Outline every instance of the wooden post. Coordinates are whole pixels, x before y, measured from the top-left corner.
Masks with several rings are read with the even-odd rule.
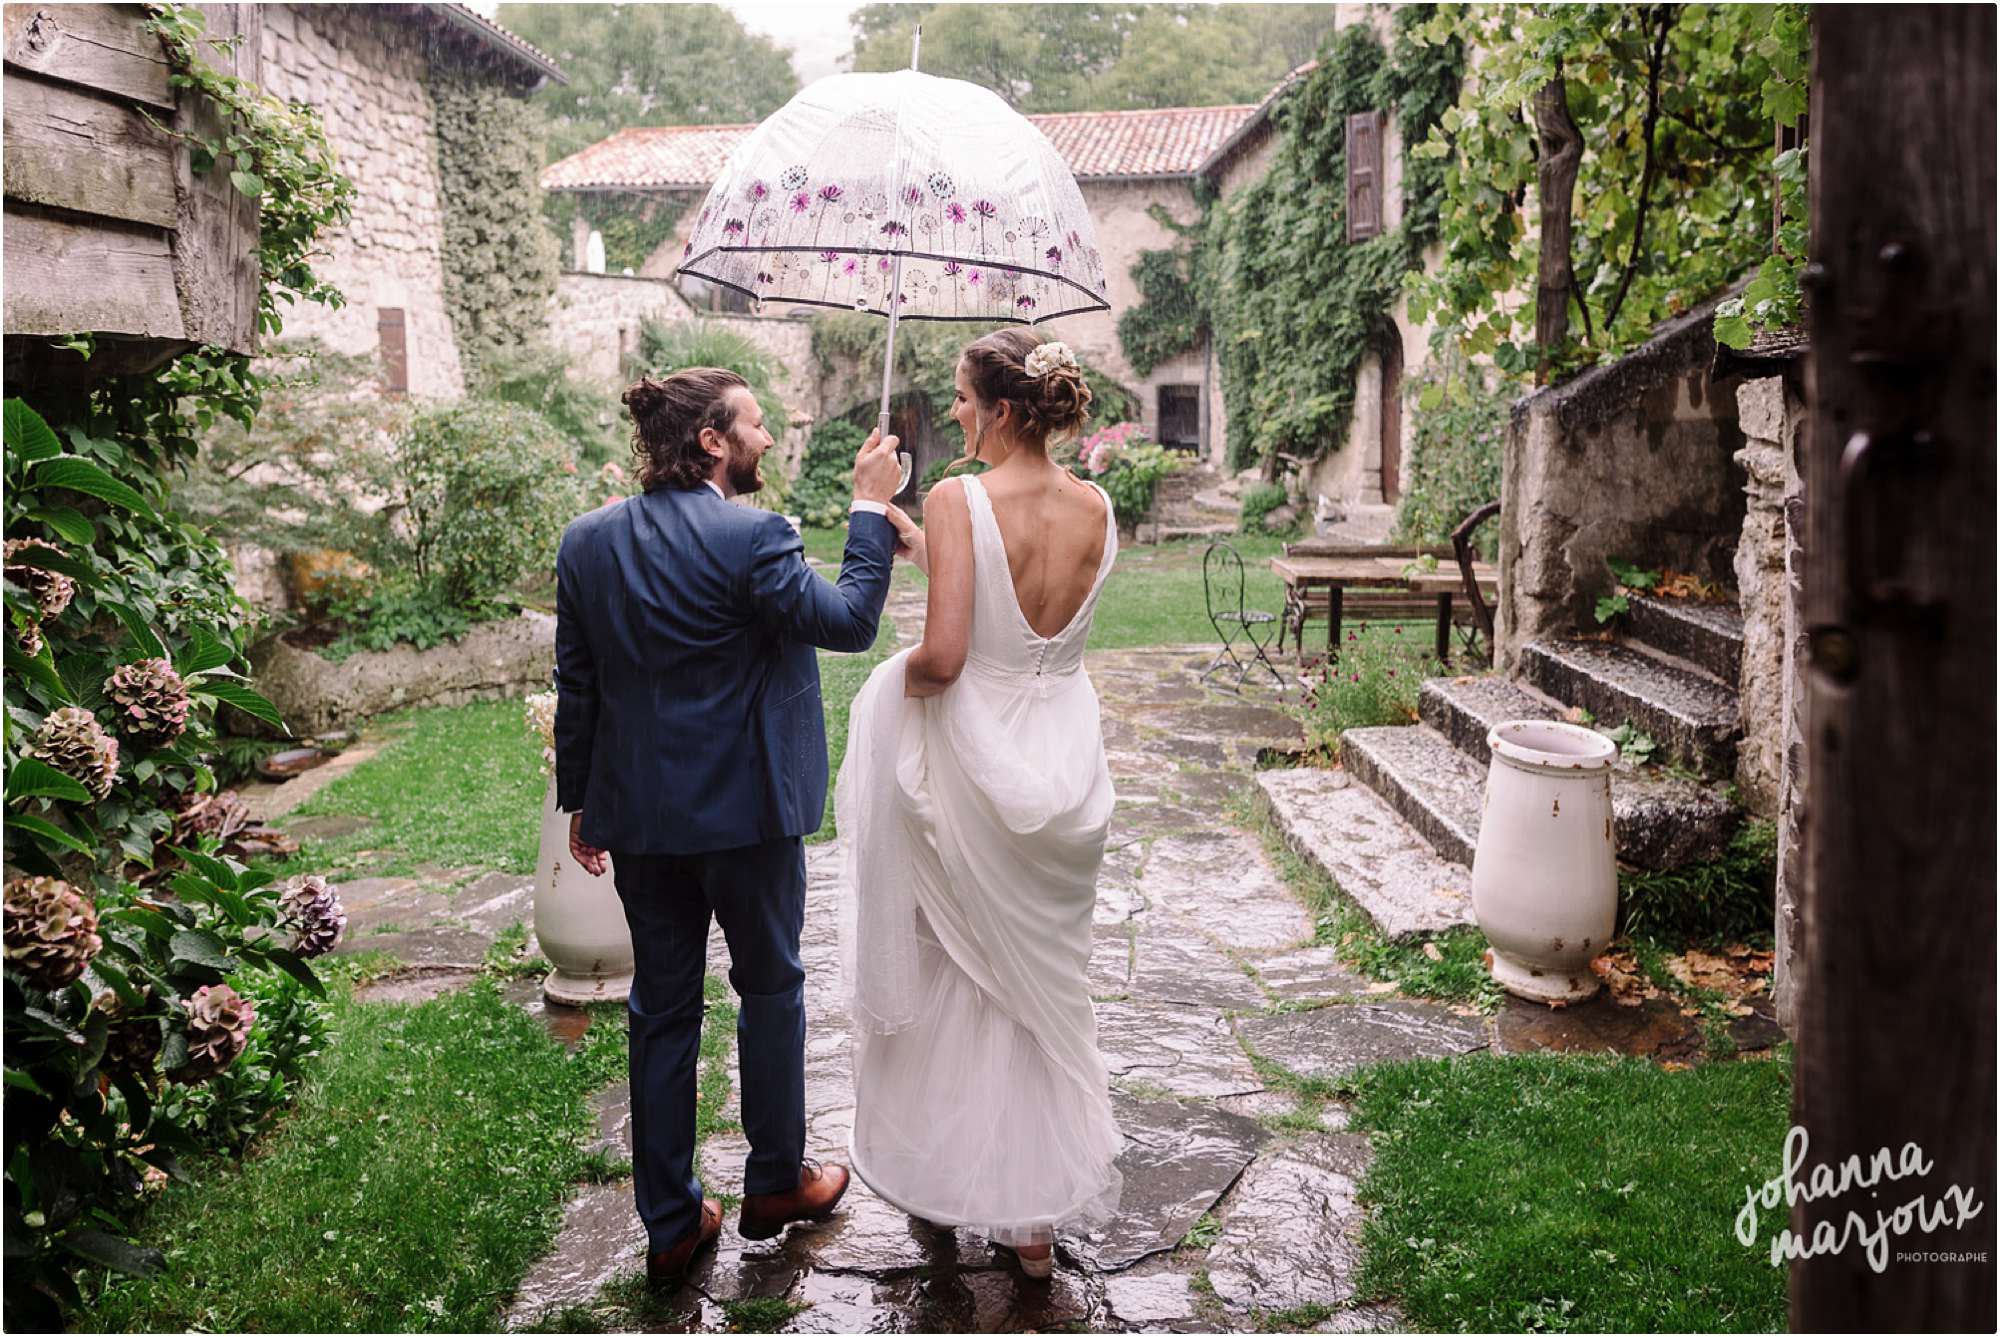
[[[1565,82],[1560,74],[1536,92],[1533,102],[1536,130],[1540,137],[1537,190],[1540,218],[1536,317],[1537,383],[1546,383],[1551,350],[1559,348],[1567,339],[1568,309],[1572,284],[1571,241],[1573,198],[1583,147],[1581,136],[1568,107]]]
[[[1807,1188],[1812,1168],[1918,1147],[1929,1171],[1792,1203],[1790,1228],[1807,1243],[1821,1225],[1839,1239],[1853,1210],[1865,1230],[1913,1199],[1948,1203],[1954,1186],[1972,1196],[1979,1215],[1962,1225],[1889,1227],[1883,1271],[1875,1272],[1860,1239],[1793,1262],[1789,1280],[1793,1331],[1992,1331],[1995,1324],[1995,694],[1995,10],[1989,6],[1816,6],[1813,54],[1807,572],[1809,791],[1794,1118],[1809,1140],[1794,1183]]]

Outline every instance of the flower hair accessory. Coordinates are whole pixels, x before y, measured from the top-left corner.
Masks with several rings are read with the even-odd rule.
[[[1079,363],[1065,342],[1051,341],[1040,344],[1028,352],[1024,359],[1025,370],[1030,378],[1040,379],[1058,368],[1076,369]]]

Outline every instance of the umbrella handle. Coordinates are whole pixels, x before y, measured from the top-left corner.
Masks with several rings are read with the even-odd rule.
[[[895,344],[899,316],[903,255],[898,251],[894,256],[887,299],[889,324],[885,346],[881,394],[878,418],[878,431],[884,439],[890,434],[890,398]],[[898,454],[903,467],[903,481],[898,488],[899,493],[906,485],[912,461],[907,451],[899,449]]]

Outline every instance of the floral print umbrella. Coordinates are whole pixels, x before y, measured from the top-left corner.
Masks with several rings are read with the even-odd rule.
[[[823,306],[907,319],[1034,323],[1108,307],[1103,263],[1093,225],[1068,165],[1040,131],[986,88],[913,70],[829,76],[807,87],[745,138],[702,205],[679,271],[743,292],[758,301]]]

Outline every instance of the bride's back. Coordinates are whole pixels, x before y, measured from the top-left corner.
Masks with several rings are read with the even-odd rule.
[[[1009,577],[1021,614],[1037,637],[1052,638],[1068,627],[1089,598],[1097,580],[1107,541],[1106,501],[1095,489],[1075,478],[1069,471],[1051,463],[1035,469],[996,469],[980,478],[1005,548]]]

